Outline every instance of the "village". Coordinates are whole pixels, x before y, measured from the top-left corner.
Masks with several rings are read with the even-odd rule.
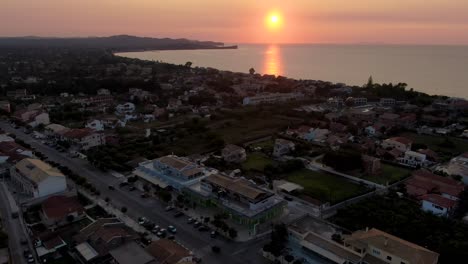
[[[454,224],[466,232],[468,219],[468,100],[429,95],[406,90],[406,84],[374,84],[372,78],[361,87],[311,80],[300,80],[257,74],[254,68],[243,74],[191,66],[191,62],[181,65],[127,59],[96,51],[75,57],[64,52],[59,56],[36,54],[29,59],[13,60],[11,55],[2,55],[0,86],[3,92],[0,102],[1,113],[0,156],[3,194],[19,209],[1,218],[18,219],[25,230],[17,250],[30,262],[67,263],[72,260],[82,263],[192,263],[201,261],[209,263],[236,263],[225,247],[235,242],[238,250],[250,249],[245,257],[289,263],[313,263],[317,259],[325,259],[332,263],[447,263],[466,254],[458,241],[466,241],[466,234],[452,240],[450,251],[442,239],[438,240],[425,233],[392,233],[393,229],[369,218],[361,225],[355,211],[364,204],[381,201],[379,218],[395,209],[410,208],[438,233],[446,232],[445,227]],[[270,234],[282,237],[266,244]],[[418,228],[415,221],[407,230]]]

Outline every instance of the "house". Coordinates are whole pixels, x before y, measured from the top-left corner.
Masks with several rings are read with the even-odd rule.
[[[93,129],[95,131],[104,131],[105,127],[104,128],[104,124],[101,120],[93,119],[95,120],[91,120],[86,123],[85,126],[87,128]]]
[[[265,222],[281,214],[285,203],[283,199],[277,195],[265,189],[260,188],[253,183],[241,177],[233,177],[219,173],[214,173],[202,179],[198,182],[184,189],[184,194],[188,197],[190,201],[197,202],[199,206],[208,207],[215,206],[230,216],[235,221],[240,224],[248,226],[251,230],[255,228],[255,224]]]
[[[171,187],[180,191],[185,187],[195,184],[208,175],[208,170],[204,167],[190,161],[186,158],[180,157],[173,155],[168,155],[152,160],[140,163],[138,167],[133,172],[134,175],[138,177],[139,181],[146,186],[151,186],[155,189]]]
[[[417,115],[413,113],[409,113],[401,116],[398,121],[398,125],[404,128],[409,129],[414,129],[415,125],[416,127],[417,119]]]
[[[10,174],[12,183],[16,185],[21,192],[33,198],[37,198],[63,192],[67,190],[66,177],[57,169],[52,167],[48,164],[38,159],[27,158],[22,160],[10,168]]]
[[[342,107],[344,103],[342,98],[336,97],[332,97],[327,100],[327,104],[333,107],[337,108]]]
[[[71,129],[59,124],[50,124],[45,127],[45,134],[50,137],[54,137],[59,138],[66,132]]]
[[[437,153],[434,151],[430,149],[418,149],[417,152],[422,154],[426,155],[427,161],[432,162],[430,163],[435,163],[439,161],[439,157]]]
[[[102,218],[95,221],[79,231],[79,233],[73,237],[74,242],[76,245],[74,249],[77,255],[83,263],[103,263],[100,261],[108,258],[111,251],[129,242],[135,241],[138,237],[138,235],[123,223],[116,218]]]
[[[17,99],[28,95],[28,93],[26,89],[15,89],[17,90],[13,90],[7,91],[6,96],[8,97]]]
[[[71,197],[60,195],[48,197],[41,205],[42,208],[41,213],[42,223],[47,227],[52,230],[58,227],[66,225],[78,220],[82,219],[85,215],[85,209],[80,203],[76,196],[71,196]]]
[[[309,133],[306,133],[300,136],[300,138],[310,142],[314,141],[315,142],[321,142],[321,143],[325,142],[325,141],[330,133],[331,132],[327,129],[313,128],[312,129],[307,132]]]
[[[222,150],[222,156],[225,161],[231,163],[240,163],[246,160],[246,153],[245,149],[236,145],[230,144],[225,146]]]
[[[49,114],[41,110],[33,110],[23,109],[15,112],[12,117],[17,120],[25,124],[35,127],[41,124],[46,125],[48,125],[50,122],[49,118]]]
[[[398,125],[400,121],[400,115],[392,113],[385,112],[385,113],[379,116],[379,121],[389,127]]]
[[[405,182],[407,193],[411,196],[417,197],[428,193],[433,192],[439,193],[443,196],[454,200],[458,200],[460,194],[465,188],[464,184],[448,177],[444,177],[436,175],[425,169],[421,169],[413,172],[411,177]]]
[[[449,216],[450,212],[456,207],[457,203],[456,201],[449,199],[437,194],[434,194],[430,193],[432,194],[427,194],[420,197],[420,200],[422,204],[421,207],[422,210],[440,216],[445,216],[445,217]]]
[[[67,131],[62,135],[62,139],[76,145],[80,149],[88,150],[93,147],[103,145],[105,144],[105,137],[103,133],[97,132],[89,128],[83,128],[81,129],[71,129]]]
[[[360,106],[367,105],[367,98],[359,97],[360,98],[348,97],[345,101],[346,105],[351,106]]]
[[[259,94],[255,96],[247,97],[243,98],[243,105],[249,105],[266,104],[270,104],[278,102],[283,102],[293,100],[299,100],[304,98],[304,95],[301,93],[262,93],[264,94]]]
[[[337,122],[331,122],[329,128],[329,130],[335,133],[343,133],[347,131],[348,129],[349,128],[345,125],[341,123]]]
[[[460,176],[462,177],[462,181],[466,184],[468,184],[468,152],[461,155],[451,159],[447,168],[447,171],[450,175],[455,176]]]
[[[0,101],[0,110],[2,110],[7,113],[10,113],[11,111],[11,106],[9,101]]]
[[[381,98],[380,100],[380,104],[383,106],[394,106],[396,104],[396,100],[392,98]]]
[[[131,241],[109,251],[109,253],[113,260],[112,260],[114,264],[157,264],[163,262],[157,262],[153,256],[149,252],[133,241]]]
[[[183,264],[192,263],[193,259],[193,254],[184,247],[175,242],[171,240],[165,239],[161,239],[152,242],[145,250],[159,263],[170,264]]]
[[[11,137],[3,131],[0,128],[0,143],[3,142],[14,142],[15,140],[15,139]]]
[[[275,143],[273,151],[273,156],[276,157],[280,157],[289,153],[295,149],[295,144],[291,141],[279,138],[275,140]]]
[[[383,149],[397,149],[402,152],[407,152],[405,151],[411,150],[412,142],[411,140],[404,137],[393,137],[384,140],[381,145]]]
[[[35,248],[37,255],[40,259],[52,258],[53,259],[62,257],[60,251],[68,245],[62,238],[62,237],[54,232],[47,232],[36,238],[36,242],[39,246]]]
[[[430,250],[374,228],[357,231],[347,236],[344,230],[334,225],[328,224],[309,216],[304,216],[291,223],[288,227],[289,237],[292,247],[300,249],[294,252],[300,254],[299,257],[307,260],[312,254],[315,258],[306,263],[313,263],[317,262],[317,256],[322,257],[326,263],[352,264],[438,264],[439,254]],[[344,240],[338,241],[332,239],[334,233],[341,236]]]
[[[97,90],[97,95],[102,95],[100,96],[105,95],[109,95],[111,94],[109,90],[107,89],[102,88]]]
[[[416,168],[416,167],[420,167],[426,165],[427,160],[426,159],[426,155],[421,153],[409,150],[407,151],[405,151],[404,155],[405,156],[400,159],[399,158],[399,163],[406,166]]]
[[[11,163],[15,163],[23,159],[27,158],[31,158],[34,156],[31,150],[25,148],[13,141],[2,141],[4,142],[0,142],[0,157],[1,163],[5,162],[7,161]]]
[[[366,155],[362,155],[362,158],[363,166],[365,174],[370,175],[377,175],[381,173],[382,171],[382,169],[380,159]]]
[[[363,121],[370,122],[374,121],[376,116],[376,112],[368,108],[353,108],[348,111],[348,117],[356,122]]]
[[[125,114],[132,114],[135,110],[136,109],[134,104],[130,102],[128,102],[126,103],[117,105],[115,109],[116,110],[116,114],[122,115]]]

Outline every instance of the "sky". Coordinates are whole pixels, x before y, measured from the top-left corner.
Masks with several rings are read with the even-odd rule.
[[[124,34],[143,36],[181,38],[221,41],[228,43],[369,43],[396,44],[445,44],[468,45],[468,0],[286,0],[104,0],[0,0],[0,36],[52,36],[57,37],[84,36],[106,36]],[[274,13],[281,19],[275,26],[268,22],[268,16]]]

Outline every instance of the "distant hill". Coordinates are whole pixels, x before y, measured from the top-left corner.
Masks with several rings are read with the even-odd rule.
[[[223,42],[201,41],[182,39],[158,38],[141,37],[125,35],[117,35],[119,36],[101,37],[71,38],[45,38],[32,36],[24,37],[0,37],[0,48],[82,48],[107,49],[115,52],[120,51],[158,50],[191,49],[203,49],[234,48],[236,47],[225,47]]]

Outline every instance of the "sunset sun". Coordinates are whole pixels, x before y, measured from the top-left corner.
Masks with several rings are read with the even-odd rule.
[[[270,28],[272,30],[276,30],[281,27],[282,22],[282,18],[278,13],[274,12],[270,13],[269,13],[266,18],[266,23],[269,29]]]

